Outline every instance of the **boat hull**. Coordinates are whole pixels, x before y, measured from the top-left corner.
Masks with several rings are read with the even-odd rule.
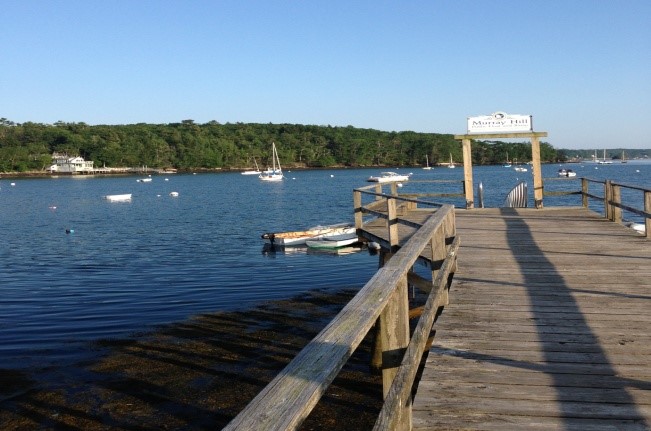
[[[384,172],[379,176],[372,176],[367,179],[367,182],[374,182],[383,183],[392,182],[409,181],[409,175],[401,175],[391,172]]]
[[[346,235],[349,237],[355,234],[356,231],[354,227],[350,225],[343,226],[336,226],[310,229],[303,231],[284,232],[276,233],[266,233],[262,235],[262,239],[267,243],[282,246],[294,246],[305,245],[307,240],[315,240],[320,238],[333,237],[342,235]]]
[[[307,240],[306,244],[309,248],[324,249],[335,249],[345,247],[354,244],[359,241],[357,237],[348,237],[343,239],[325,238],[313,240]]]
[[[120,194],[118,195],[107,195],[103,198],[111,202],[119,202],[130,201],[132,197],[132,194]]]

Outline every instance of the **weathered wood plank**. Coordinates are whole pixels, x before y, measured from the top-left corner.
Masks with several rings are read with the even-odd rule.
[[[456,212],[457,231],[464,240],[459,253],[458,268],[450,292],[450,302],[434,327],[436,334],[413,406],[413,430],[464,429],[500,430],[517,429],[564,430],[651,429],[651,317],[648,312],[651,298],[651,244],[644,238],[620,225],[606,221],[598,214],[580,208],[542,209],[493,209]]]

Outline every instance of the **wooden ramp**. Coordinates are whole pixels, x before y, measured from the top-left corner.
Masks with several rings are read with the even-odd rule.
[[[450,292],[450,302],[435,325],[436,334],[413,406],[413,430],[651,430],[651,242],[630,230],[582,208],[520,209],[500,209],[456,210],[457,230],[461,238],[457,270]]]

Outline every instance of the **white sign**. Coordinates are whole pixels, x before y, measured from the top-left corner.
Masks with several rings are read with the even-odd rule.
[[[532,115],[510,115],[503,112],[496,112],[488,116],[468,117],[468,133],[498,133],[521,132],[529,132],[533,131],[532,120]]]

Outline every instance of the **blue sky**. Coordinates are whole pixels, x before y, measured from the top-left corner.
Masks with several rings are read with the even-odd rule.
[[[497,111],[533,116],[534,130],[548,132],[547,141],[557,148],[651,148],[647,126],[651,118],[651,0],[508,0],[352,1],[144,0],[68,1],[0,0],[3,21],[0,27],[0,116],[16,122],[83,122],[91,124],[169,123],[190,119],[198,122],[290,123],[358,127],[392,131],[465,133],[467,116],[487,115]]]

